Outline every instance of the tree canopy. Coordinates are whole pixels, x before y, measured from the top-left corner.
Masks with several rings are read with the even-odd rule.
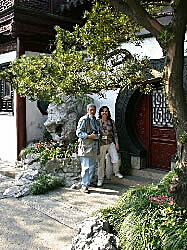
[[[21,96],[28,96],[34,100],[46,100],[60,103],[62,95],[74,95],[79,96],[90,93],[96,93],[101,94],[103,90],[108,90],[120,88],[127,86],[133,88],[139,86],[143,87],[145,91],[150,91],[150,85],[141,85],[146,75],[150,71],[150,67],[148,58],[141,58],[137,55],[133,55],[128,51],[120,46],[122,42],[136,42],[141,39],[138,35],[138,33],[142,27],[131,18],[113,7],[104,1],[99,1],[94,4],[91,12],[86,12],[84,17],[87,21],[83,27],[75,26],[73,33],[55,26],[57,34],[55,44],[56,48],[52,52],[50,56],[42,55],[35,57],[27,57],[23,56],[12,63],[8,69],[1,73],[1,77],[12,83],[14,87]],[[144,4],[149,14],[155,14],[158,10],[158,6],[156,9],[151,5]]]

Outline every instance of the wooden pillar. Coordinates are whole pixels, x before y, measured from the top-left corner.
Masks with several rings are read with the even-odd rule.
[[[19,159],[19,155],[21,150],[26,147],[26,99],[22,97],[20,97],[17,93],[16,95],[16,120],[17,138],[17,159]]]
[[[19,161],[19,155],[21,150],[26,147],[26,98],[20,97],[16,92],[16,123],[17,141],[17,158]],[[20,41],[19,37],[17,37],[17,57],[19,57],[24,54],[24,50],[21,48]]]

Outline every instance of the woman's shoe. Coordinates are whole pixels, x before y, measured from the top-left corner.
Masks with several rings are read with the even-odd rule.
[[[115,174],[115,177],[122,179],[123,178],[123,174],[122,176],[119,172]]]
[[[98,180],[97,186],[100,187],[103,185],[103,180]]]

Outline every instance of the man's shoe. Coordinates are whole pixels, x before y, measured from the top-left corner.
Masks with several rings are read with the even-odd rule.
[[[103,185],[103,180],[98,180],[97,186],[100,187]]]
[[[123,177],[124,176],[119,173],[117,173],[114,175],[118,178],[122,179]]]
[[[82,192],[88,194],[89,194],[89,192],[88,187],[82,187]]]
[[[96,183],[92,183],[87,186],[91,187],[97,187],[97,184]]]

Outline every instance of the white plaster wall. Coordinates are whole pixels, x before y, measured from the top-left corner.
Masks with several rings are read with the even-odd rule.
[[[43,138],[43,134],[45,129],[44,124],[47,118],[47,115],[42,115],[42,114],[38,108],[37,106],[37,102],[36,101],[32,102],[31,101],[27,99],[26,104],[26,125],[27,143],[33,142],[31,141],[36,140],[38,140],[42,138]]]
[[[164,56],[163,55],[162,50],[158,43],[154,37],[150,37],[152,38],[147,38],[143,40],[143,42],[139,45],[141,46],[136,46],[135,44],[129,43],[123,44],[122,47],[128,50],[133,54],[138,54],[143,57],[144,56],[146,56],[152,59],[159,59]]]
[[[0,159],[3,160],[7,160],[13,162],[16,160],[17,156],[17,145],[16,126],[16,109],[15,105],[14,106],[14,114],[10,113],[2,112],[0,112]],[[0,64],[15,60],[16,56],[16,51],[15,51],[3,54],[0,55]],[[15,104],[15,100],[16,96],[14,92],[14,104]]]
[[[42,138],[43,138],[43,134],[45,129],[44,124],[47,118],[47,115],[42,115],[42,114],[38,108],[37,106],[37,102],[36,101],[32,101],[32,103],[27,97],[26,104],[26,128],[27,140],[27,144],[33,141],[34,140],[38,140]],[[36,56],[40,55],[40,53],[31,51],[25,51],[25,55],[28,56]]]
[[[0,64],[8,62],[15,60],[16,56],[16,51],[11,51],[13,52],[5,53],[0,55]]]
[[[119,90],[115,91],[106,91],[108,92],[104,93],[105,97],[103,98],[102,96],[102,98],[95,94],[94,95],[90,95],[94,100],[94,104],[96,105],[97,113],[96,111],[96,116],[98,119],[99,108],[102,106],[108,106],[110,110],[112,119],[115,120],[115,106],[117,95],[118,97]]]
[[[9,114],[10,115],[3,113],[5,114],[0,113],[0,160],[6,160],[11,161],[11,162],[16,160],[17,156],[17,145],[16,126],[16,119],[15,115]]]

